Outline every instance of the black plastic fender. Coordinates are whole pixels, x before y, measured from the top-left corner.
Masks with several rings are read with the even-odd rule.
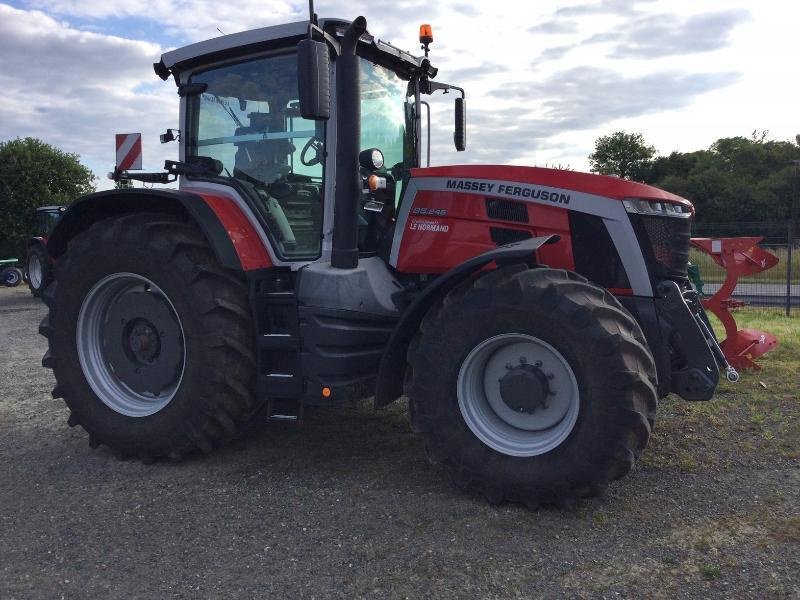
[[[111,190],[94,193],[81,197],[69,206],[59,219],[47,242],[47,249],[50,256],[55,259],[66,251],[69,240],[99,220],[115,215],[136,212],[156,212],[179,215],[186,214],[199,226],[212,248],[221,265],[229,269],[242,270],[241,264],[232,242],[225,228],[216,215],[200,195],[187,192],[169,189],[131,189],[127,190]]]
[[[511,243],[486,252],[470,259],[441,275],[423,290],[405,311],[395,327],[382,356],[379,367],[374,400],[375,408],[381,408],[389,404],[401,396],[403,392],[403,383],[406,370],[406,357],[408,346],[416,333],[424,316],[432,305],[466,279],[491,262],[496,262],[499,267],[522,263],[526,263],[532,266],[536,264],[535,251],[543,245],[557,242],[561,237],[557,235],[548,235]]]

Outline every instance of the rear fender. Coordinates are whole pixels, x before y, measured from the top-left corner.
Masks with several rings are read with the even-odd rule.
[[[70,205],[60,218],[47,241],[47,251],[54,260],[67,251],[68,241],[98,221],[116,215],[138,212],[155,212],[189,217],[202,231],[220,264],[229,269],[242,270],[243,266],[236,248],[226,227],[213,209],[201,195],[176,190],[164,189],[136,190],[110,190],[87,195],[80,198]]]
[[[40,246],[46,247],[47,243],[47,239],[39,236],[36,236],[29,239],[27,243],[27,248],[29,249],[32,247],[42,245]]]
[[[402,395],[406,366],[406,356],[409,344],[418,330],[424,316],[432,306],[462,282],[476,273],[490,263],[495,262],[499,268],[524,263],[534,266],[536,264],[535,251],[543,245],[555,243],[560,239],[558,235],[549,235],[529,239],[499,247],[474,257],[438,277],[417,297],[403,314],[391,336],[381,359],[376,386],[375,399],[375,407],[380,408],[389,404]]]

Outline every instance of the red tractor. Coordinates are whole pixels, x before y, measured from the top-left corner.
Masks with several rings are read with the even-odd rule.
[[[166,161],[164,173],[115,172],[115,177],[154,182],[179,181],[179,189],[112,190],[84,196],[66,209],[47,245],[56,262],[56,280],[43,295],[51,310],[39,328],[50,344],[42,364],[53,369],[57,383],[52,395],[64,398],[70,410],[69,424],[85,427],[92,447],[104,444],[123,457],[179,459],[198,448],[205,453],[236,436],[258,414],[301,416],[304,405],[332,406],[372,396],[378,409],[406,395],[413,429],[424,436],[429,459],[445,466],[459,486],[480,492],[491,502],[514,501],[535,505],[596,495],[628,472],[647,443],[656,414],[657,399],[673,392],[689,401],[711,399],[722,367],[735,377],[705,325],[703,310],[686,280],[692,204],[653,187],[609,177],[547,169],[503,166],[422,167],[423,98],[438,91],[455,92],[455,147],[465,148],[464,91],[434,80],[438,72],[428,58],[429,31],[421,37],[426,57],[415,57],[368,34],[363,16],[351,21],[312,18],[305,21],[223,36],[165,53],[153,68],[162,79],[174,78],[180,98],[180,161]]]
[[[28,240],[27,249],[27,257],[25,265],[25,273],[31,293],[38,297],[51,282],[53,278],[53,268],[52,261],[47,251],[47,240],[61,215],[67,208],[63,206],[44,206],[36,209],[36,217],[37,235]]]

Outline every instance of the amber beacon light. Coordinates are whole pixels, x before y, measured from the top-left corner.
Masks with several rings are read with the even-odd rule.
[[[430,24],[421,24],[419,31],[419,39],[420,43],[425,45],[433,43],[433,37],[432,28]]]
[[[432,28],[430,24],[421,24],[419,32],[419,40],[422,45],[422,49],[424,49],[426,59],[428,56],[429,50],[429,46],[433,41],[433,37]]]

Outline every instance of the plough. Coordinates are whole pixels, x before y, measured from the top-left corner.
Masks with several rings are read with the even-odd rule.
[[[723,324],[725,331],[725,339],[720,343],[720,347],[729,363],[736,369],[747,369],[760,370],[760,366],[754,360],[777,347],[779,341],[773,334],[754,329],[739,329],[730,310],[746,305],[744,301],[733,299],[731,295],[740,277],[748,276],[765,271],[775,266],[779,260],[777,256],[758,246],[763,237],[738,237],[736,238],[692,238],[691,243],[694,247],[711,255],[715,263],[725,269],[726,275],[723,285],[711,296],[702,300],[703,307],[714,314]],[[702,296],[702,283],[697,288]]]

